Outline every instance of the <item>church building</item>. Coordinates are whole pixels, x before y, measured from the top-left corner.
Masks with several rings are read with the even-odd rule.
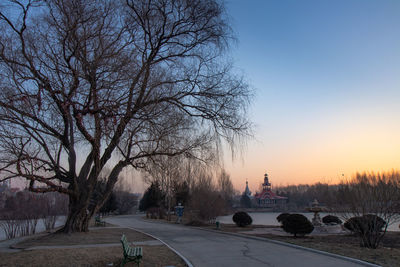
[[[264,177],[264,183],[262,184],[262,188],[263,188],[261,192],[257,192],[254,196],[254,201],[256,206],[266,208],[273,207],[286,204],[288,202],[288,198],[287,197],[279,196],[272,191],[271,188],[271,183],[270,183],[268,178],[268,174],[266,173]]]

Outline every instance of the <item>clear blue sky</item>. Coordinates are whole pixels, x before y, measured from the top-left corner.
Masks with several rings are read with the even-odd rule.
[[[233,47],[232,54],[236,66],[244,72],[250,83],[256,90],[256,97],[251,112],[251,116],[256,125],[255,135],[258,141],[250,142],[242,160],[231,163],[227,156],[226,167],[232,177],[237,188],[241,190],[247,177],[251,186],[256,189],[266,170],[274,183],[279,184],[310,182],[335,182],[342,173],[349,176],[358,171],[381,171],[400,167],[400,1],[358,0],[329,1],[321,0],[247,0],[226,0],[226,7],[239,43]]]

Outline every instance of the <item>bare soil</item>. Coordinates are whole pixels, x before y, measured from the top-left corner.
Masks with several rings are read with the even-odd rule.
[[[211,224],[201,227],[204,228],[214,230],[219,230],[226,232],[231,232],[235,233],[242,232],[248,232],[252,231],[256,229],[264,229],[279,228],[279,226],[275,226],[255,225],[251,225],[244,227],[239,227],[234,224],[221,224],[220,228],[218,229],[216,227],[216,225],[209,225]]]
[[[21,248],[23,249],[36,246],[40,246],[77,245],[96,244],[100,244],[119,243],[121,237],[124,233],[129,242],[136,242],[140,241],[153,240],[153,238],[139,232],[130,229],[124,228],[109,228],[99,227],[88,232],[80,233],[66,234],[60,233],[56,233],[40,235],[36,237],[28,239],[17,244],[12,247],[17,248]]]
[[[378,249],[369,249],[364,247],[360,247],[360,243],[358,237],[351,235],[337,235],[315,236],[309,236],[301,238],[297,238],[286,236],[278,236],[269,234],[257,235],[259,236],[294,244],[341,255],[358,259],[384,266],[400,266],[400,233],[396,232],[388,232],[382,241],[382,243]]]
[[[106,248],[90,248],[68,249],[49,249],[43,250],[25,251],[14,253],[0,253],[0,266],[72,266],[86,266],[119,266],[123,257],[122,248],[118,247],[110,247]],[[140,266],[146,267],[163,266],[169,266],[183,267],[187,265],[175,254],[165,246],[141,246],[143,249],[143,258]],[[126,266],[138,266],[132,262],[125,265]]]
[[[111,247],[87,248],[56,248],[32,250],[28,250],[12,253],[0,253],[0,266],[119,266],[123,257],[122,246]],[[87,233],[59,234],[43,234],[16,244],[14,247],[25,249],[38,246],[60,246],[77,245],[106,244],[119,243],[122,234],[126,235],[129,242],[136,242],[154,240],[154,239],[144,234],[125,228],[114,228],[100,227]],[[183,260],[167,247],[163,245],[154,245],[150,246],[144,245],[140,245],[143,249],[143,257],[141,266],[177,266],[181,267],[186,266]],[[137,266],[131,263],[125,265],[128,266]]]

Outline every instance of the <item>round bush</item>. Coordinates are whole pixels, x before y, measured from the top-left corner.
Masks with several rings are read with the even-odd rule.
[[[361,216],[353,217],[349,219],[344,223],[344,227],[350,231],[354,233],[363,234],[365,234],[382,231],[382,228],[386,225],[386,221],[385,221],[381,218],[378,216],[371,214]]]
[[[236,225],[240,227],[244,227],[252,224],[252,218],[245,212],[236,212],[233,216],[233,220],[236,224]]]
[[[293,234],[296,238],[298,235],[303,236],[310,233],[314,230],[314,226],[312,224],[304,215],[300,214],[289,214],[282,222],[282,228],[285,230],[283,231]]]
[[[342,222],[337,216],[331,215],[327,215],[322,218],[322,222],[325,224],[342,224]]]
[[[351,218],[347,220],[344,224],[344,228],[352,232],[357,232],[357,230],[361,224],[361,217],[351,217]]]
[[[286,219],[288,215],[291,215],[288,213],[282,213],[276,217],[277,221],[281,223]]]

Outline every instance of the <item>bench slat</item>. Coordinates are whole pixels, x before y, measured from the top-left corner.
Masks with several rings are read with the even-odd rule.
[[[138,263],[139,264],[142,257],[142,253],[143,253],[142,247],[131,247],[125,235],[123,234],[121,238],[121,241],[123,249],[124,259],[123,263],[126,261],[133,261]]]

